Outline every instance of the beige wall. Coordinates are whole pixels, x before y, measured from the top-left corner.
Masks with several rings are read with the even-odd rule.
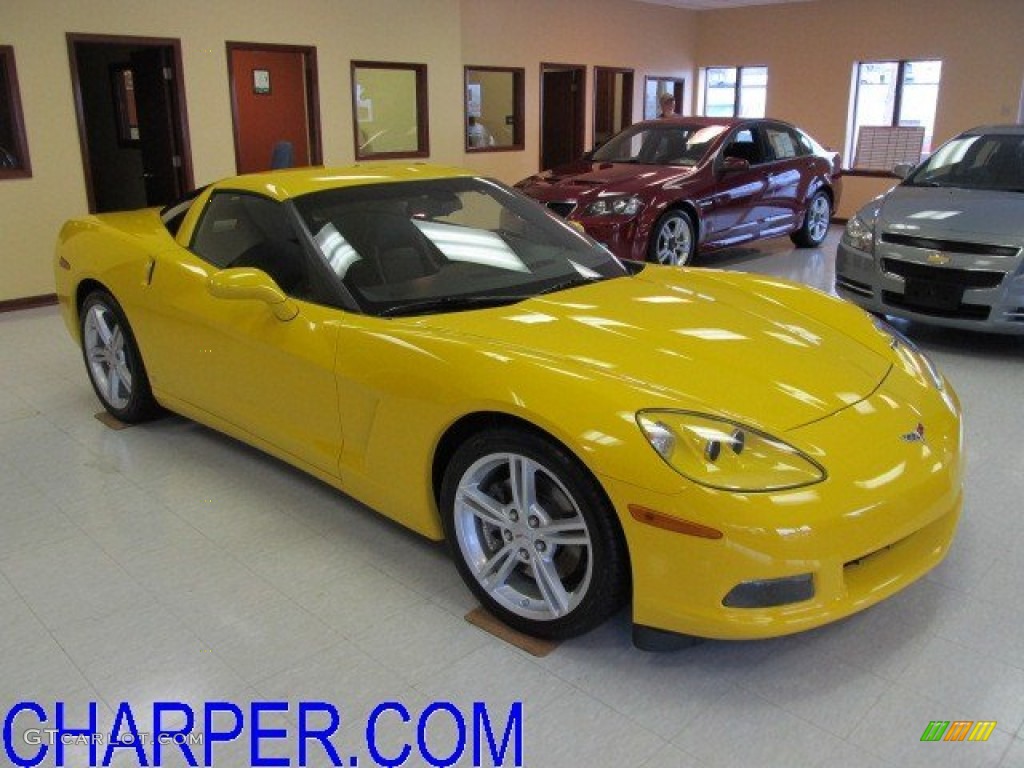
[[[466,166],[511,183],[537,170],[539,163],[540,62],[587,65],[587,146],[592,142],[593,66],[634,68],[634,119],[640,118],[645,75],[684,77],[688,84],[682,112],[691,111],[699,66],[765,64],[769,67],[768,112],[804,126],[823,142],[841,149],[845,139],[851,70],[855,60],[932,57],[944,59],[936,137],[941,140],[970,125],[1016,119],[1024,69],[1024,51],[1017,38],[1024,24],[1023,0],[829,0],[699,13],[621,0],[305,0],[285,4],[263,0],[178,0],[174,2],[103,0],[74,3],[63,0],[0,0],[0,44],[14,45],[34,177],[0,182],[0,301],[51,293],[51,248],[61,222],[87,209],[65,37],[66,32],[180,38],[195,181],[198,185],[235,173],[225,44],[227,40],[317,46],[324,159],[329,165],[353,161],[350,83],[351,59],[428,63],[431,160]],[[526,150],[467,154],[464,149],[463,65],[524,67],[526,76]],[[885,180],[848,178],[841,216],[887,187]]]
[[[148,0],[93,0],[78,3],[59,0],[0,0],[0,43],[14,46],[33,173],[31,179],[0,181],[0,301],[53,293],[51,256],[56,235],[62,221],[88,210],[73,101],[66,32],[180,39],[195,180],[198,185],[235,173],[235,165],[225,44],[227,40],[317,46],[324,160],[327,164],[353,161],[350,83],[350,60],[385,60],[428,63],[432,158],[454,164],[463,158],[462,105],[462,59],[460,51],[460,0],[297,0],[292,4],[261,0],[177,0],[171,3]]]
[[[525,67],[525,151],[517,152],[476,153],[465,156],[461,163],[510,184],[540,169],[540,63],[587,65],[585,146],[592,146],[594,66],[634,69],[634,120],[642,117],[644,76],[651,75],[686,77],[688,93],[695,77],[693,54],[696,44],[697,13],[625,0],[462,0],[462,57],[467,65]]]
[[[943,60],[943,66],[934,140],[940,143],[966,128],[990,122],[1016,122],[1024,73],[1024,48],[1020,44],[1020,32],[1024,27],[1024,2],[1018,0],[816,0],[812,2],[755,7],[699,14],[696,57],[698,67],[721,65],[768,65],[767,113],[801,125],[826,145],[843,152],[846,140],[853,65],[859,61],[925,58]],[[844,180],[844,198],[838,214],[847,218],[865,202],[891,186],[893,181],[850,177]]]

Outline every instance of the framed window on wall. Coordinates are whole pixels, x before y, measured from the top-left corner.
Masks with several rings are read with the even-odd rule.
[[[0,45],[0,179],[27,178],[32,175],[24,124],[13,47]]]
[[[663,94],[668,94],[672,96],[675,103],[674,108],[676,114],[686,114],[684,110],[685,78],[646,76],[644,86],[644,108],[643,116],[645,120],[658,118],[660,111],[660,105]]]
[[[487,151],[520,150],[524,148],[525,69],[519,68],[480,66],[465,66],[464,71],[466,99],[465,114],[465,149],[472,152]]]
[[[429,156],[428,104],[427,91],[427,66],[423,64],[361,61],[352,61],[352,76],[353,120],[356,159],[418,157]]]
[[[711,117],[764,117],[766,113],[767,80],[768,76],[767,66],[743,66],[741,67],[709,67],[703,70],[704,81],[703,96],[703,115]]]
[[[854,87],[852,97],[852,123],[845,157],[852,158],[851,169],[891,171],[894,165],[902,162],[917,163],[931,152],[942,65],[941,60],[920,60],[916,61],[892,61],[858,62],[854,67]]]

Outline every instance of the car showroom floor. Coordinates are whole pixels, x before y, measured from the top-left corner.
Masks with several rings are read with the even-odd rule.
[[[5,740],[23,759],[39,755],[32,731],[53,726],[58,701],[66,705],[65,727],[88,728],[89,702],[97,702],[98,731],[110,730],[121,701],[128,703],[140,732],[152,732],[153,702],[189,703],[201,731],[205,704],[231,702],[245,714],[248,735],[252,702],[289,702],[288,710],[262,715],[261,727],[281,729],[286,736],[263,740],[260,756],[290,756],[297,766],[298,702],[330,702],[341,713],[341,727],[331,739],[347,765],[392,764],[409,744],[408,765],[430,765],[417,746],[417,721],[432,711],[424,730],[434,765],[458,754],[456,716],[431,704],[451,701],[465,717],[468,739],[457,765],[473,765],[473,702],[481,702],[500,740],[513,702],[522,702],[521,764],[534,768],[582,766],[801,768],[815,766],[1024,766],[1024,574],[1019,553],[1024,549],[1024,396],[1024,340],[907,327],[953,381],[964,404],[968,452],[965,510],[949,559],[922,581],[890,600],[848,620],[803,635],[757,642],[709,642],[684,651],[651,655],[631,648],[628,613],[542,657],[533,657],[464,621],[474,603],[440,546],[419,539],[307,476],[236,442],[177,417],[118,431],[103,425],[80,358],[53,307],[0,314],[0,713],[6,718],[18,702],[36,702],[48,725],[32,710],[20,709]],[[786,239],[700,259],[702,264],[783,275],[827,289],[831,284],[837,228],[821,250],[793,250]],[[922,733],[934,721],[996,721],[988,741],[921,743]],[[213,766],[242,766],[255,762],[249,738],[210,745]],[[411,717],[405,724],[396,708],[381,710],[369,749],[366,725],[376,705],[400,702]],[[67,747],[66,765],[88,765],[88,749],[79,742]],[[112,765],[140,765],[135,749],[117,748]],[[165,745],[161,765],[185,765],[182,750]],[[325,748],[313,741],[308,764],[329,765]],[[221,707],[212,727],[229,733],[233,716]],[[480,765],[495,765],[485,740]],[[515,764],[511,741],[503,765]],[[142,753],[154,765],[153,745]],[[56,764],[53,750],[41,764]]]

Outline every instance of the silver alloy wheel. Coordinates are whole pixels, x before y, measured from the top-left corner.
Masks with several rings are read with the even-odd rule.
[[[588,526],[576,502],[559,478],[543,465],[518,453],[497,453],[484,456],[471,465],[460,478],[455,496],[454,515],[455,533],[462,556],[472,575],[489,596],[507,610],[526,619],[548,621],[565,616],[575,609],[587,594],[593,571],[593,549]]]
[[[807,232],[811,240],[817,243],[822,242],[826,237],[829,225],[830,213],[830,203],[824,194],[819,193],[812,201],[806,214],[808,218],[807,227]]]
[[[670,266],[683,266],[689,262],[693,245],[693,234],[688,220],[683,216],[677,213],[671,214],[660,223],[657,230],[655,252],[658,263]]]
[[[83,325],[83,344],[90,375],[98,391],[109,406],[120,411],[128,406],[132,392],[132,373],[128,364],[126,343],[123,329],[110,308],[100,303],[89,306]]]

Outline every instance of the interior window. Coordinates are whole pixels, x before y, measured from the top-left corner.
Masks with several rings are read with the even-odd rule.
[[[298,298],[309,298],[310,286],[308,267],[302,248],[286,211],[281,204],[254,194],[234,192],[219,192],[211,196],[195,233],[191,248],[197,255],[219,268],[249,267],[259,269],[267,273],[286,294]]]
[[[424,157],[429,155],[428,126],[427,67],[423,64],[353,61],[352,66],[353,112],[356,150],[355,155],[357,160],[375,157]]]
[[[466,94],[466,129],[465,146],[467,151],[487,151],[523,149],[525,132],[524,119],[525,70],[521,68],[511,68],[480,66],[467,66],[464,70]]]
[[[9,178],[23,178],[32,176],[22,113],[13,47],[0,45],[0,179]]]

